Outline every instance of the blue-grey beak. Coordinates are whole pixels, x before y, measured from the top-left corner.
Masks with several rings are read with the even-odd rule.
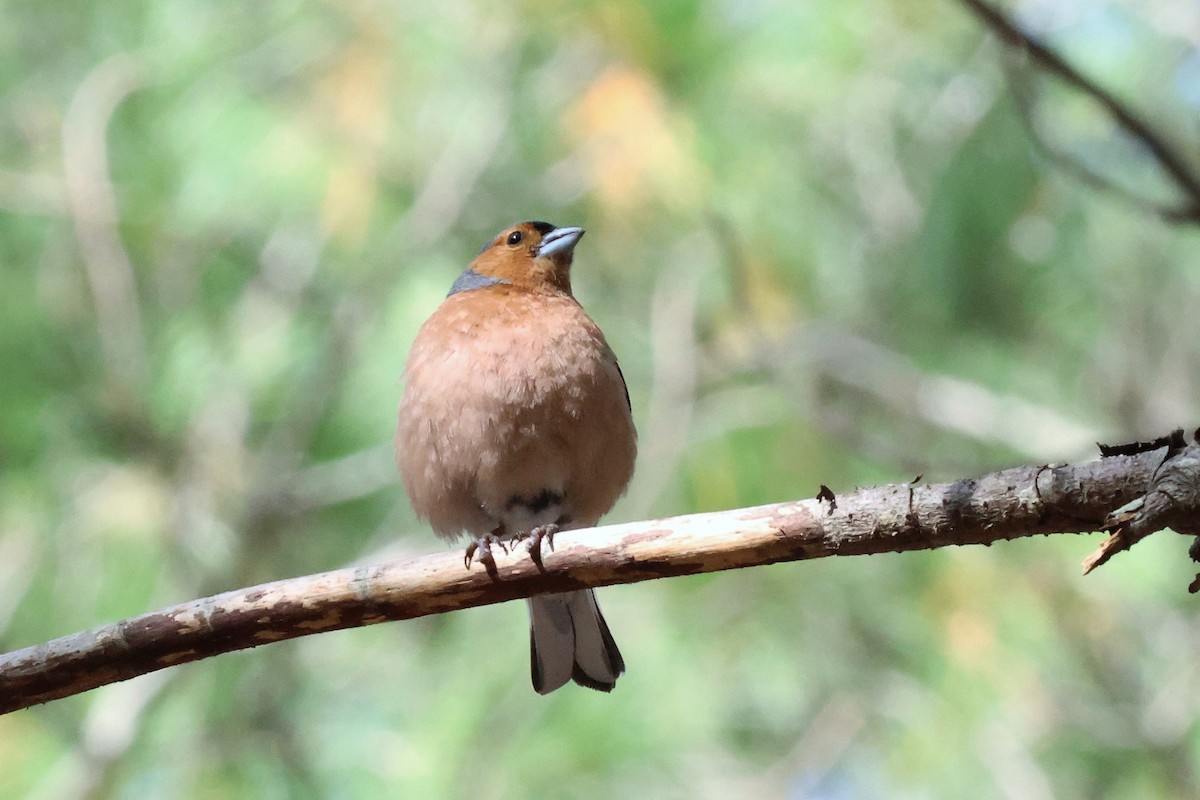
[[[546,234],[538,248],[537,258],[552,257],[563,255],[569,256],[585,231],[580,227],[559,227]]]

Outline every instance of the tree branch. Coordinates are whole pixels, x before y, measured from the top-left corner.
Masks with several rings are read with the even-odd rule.
[[[816,499],[560,533],[539,567],[523,549],[499,555],[493,568],[464,568],[460,552],[288,579],[192,601],[0,656],[0,714],[191,661],[305,635],[480,606],[545,593],[830,556],[909,551],[1098,529],[1111,512],[1148,493],[1164,475],[1166,447],[1154,451],[1118,455],[1079,465],[1017,467],[983,477],[933,485],[902,484],[863,489],[836,497],[826,490]],[[1200,448],[1186,447],[1184,462],[1200,466]]]
[[[1164,439],[1166,451],[1145,492],[1134,500],[1110,513],[1103,529],[1110,532],[1110,536],[1082,563],[1085,575],[1105,563],[1117,553],[1128,549],[1145,537],[1164,528],[1170,527],[1182,534],[1198,537],[1189,551],[1193,561],[1200,561],[1200,448],[1186,446],[1182,430],[1177,430],[1172,436]],[[1191,594],[1200,591],[1200,574],[1189,587]],[[1126,447],[1137,448],[1137,444]]]
[[[1025,52],[1040,67],[1096,101],[1128,135],[1140,142],[1148,149],[1161,168],[1187,198],[1182,205],[1172,208],[1155,208],[1160,215],[1172,222],[1200,222],[1200,176],[1189,162],[1165,136],[1142,118],[1135,110],[1077,70],[1055,51],[1049,48],[984,0],[961,0],[1005,45]],[[1128,197],[1132,195],[1082,165],[1074,165],[1073,171],[1081,171],[1089,181],[1102,181],[1111,190]],[[1070,158],[1046,147],[1051,154],[1061,159]]]

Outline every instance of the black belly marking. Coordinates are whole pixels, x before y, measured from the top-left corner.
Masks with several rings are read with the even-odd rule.
[[[522,505],[528,513],[536,515],[555,505],[561,505],[564,499],[562,493],[549,489],[544,489],[535,495],[529,496],[513,495],[507,500],[506,508],[511,511]]]

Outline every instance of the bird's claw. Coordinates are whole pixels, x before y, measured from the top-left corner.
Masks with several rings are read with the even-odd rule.
[[[496,545],[507,554],[508,549],[504,541],[494,534],[488,534],[480,537],[467,546],[464,556],[464,567],[469,570],[472,562],[477,556],[479,561],[490,571],[495,569],[495,559],[491,550],[492,545]]]
[[[544,541],[553,552],[553,537],[559,530],[559,526],[553,522],[545,525],[536,526],[526,534],[522,534],[521,539],[528,540],[528,551],[532,560],[540,567],[542,566],[542,545]]]

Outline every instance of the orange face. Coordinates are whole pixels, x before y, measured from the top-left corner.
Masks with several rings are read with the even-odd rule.
[[[570,270],[574,248],[584,233],[583,228],[573,227],[557,228],[545,222],[530,221],[517,224],[498,234],[483,250],[471,265],[471,270],[482,276],[529,288],[552,287],[570,293]]]

